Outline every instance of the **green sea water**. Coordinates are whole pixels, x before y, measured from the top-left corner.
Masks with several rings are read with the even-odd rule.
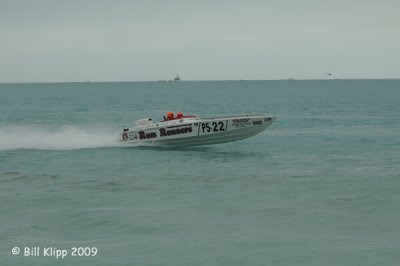
[[[281,80],[277,81],[149,82],[0,84],[0,265],[279,265],[400,265],[400,80],[334,80],[312,81]],[[220,145],[177,149],[148,146],[124,146],[117,142],[117,131],[132,126],[134,120],[146,117],[159,119],[168,111],[178,111],[203,117],[249,113],[275,114],[280,117],[265,131],[249,139]],[[96,255],[71,256],[73,247],[97,248]],[[43,255],[43,248],[69,251],[65,259]],[[39,247],[40,256],[24,255],[25,247]],[[20,254],[11,254],[15,247],[20,248]]]

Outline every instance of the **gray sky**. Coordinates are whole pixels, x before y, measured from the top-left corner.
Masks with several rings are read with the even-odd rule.
[[[187,1],[145,1],[66,1],[58,0],[40,1],[0,0],[0,82],[81,81],[128,81],[173,79],[177,73],[185,80],[281,79],[285,78],[308,79],[324,79],[329,77],[324,73],[331,72],[335,78],[400,78],[400,0],[364,1],[291,1],[287,0],[273,1],[221,1],[215,0]]]

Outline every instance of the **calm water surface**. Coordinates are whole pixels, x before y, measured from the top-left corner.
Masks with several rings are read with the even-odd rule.
[[[322,81],[253,81],[89,83],[25,84],[0,84],[0,265],[11,265],[313,265],[400,265],[400,80],[326,80]],[[124,147],[118,143],[116,132],[143,117],[161,118],[169,110],[205,116],[257,113],[277,114],[279,118],[269,129],[247,140],[220,145],[179,149],[171,149],[143,146]],[[92,257],[67,257],[62,260],[53,257],[12,255],[12,247],[52,247],[71,251],[71,247],[96,247],[99,253]]]

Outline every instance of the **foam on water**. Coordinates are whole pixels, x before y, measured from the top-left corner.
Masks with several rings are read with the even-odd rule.
[[[40,128],[35,126],[16,126],[0,127],[0,150],[30,149],[45,150],[68,150],[88,148],[115,147],[119,146],[118,137],[118,132],[112,129],[102,129],[95,127],[91,128],[81,128],[70,125],[65,125],[58,128],[48,128],[44,127]]]

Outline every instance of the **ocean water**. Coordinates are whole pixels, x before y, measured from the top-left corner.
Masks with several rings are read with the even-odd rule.
[[[281,80],[277,81],[151,82],[0,84],[0,265],[264,265],[400,265],[400,80],[334,80],[312,81]],[[205,116],[251,113],[277,114],[280,118],[267,130],[249,139],[220,145],[178,149],[147,146],[125,146],[117,143],[117,131],[132,125],[134,120],[146,117],[157,119],[169,110]],[[48,247],[69,252],[66,257],[44,256],[43,249]],[[91,248],[88,256],[71,256],[73,247],[97,248],[97,254]],[[40,247],[40,256],[24,255],[25,247]],[[14,247],[21,248],[18,255],[11,254]]]

